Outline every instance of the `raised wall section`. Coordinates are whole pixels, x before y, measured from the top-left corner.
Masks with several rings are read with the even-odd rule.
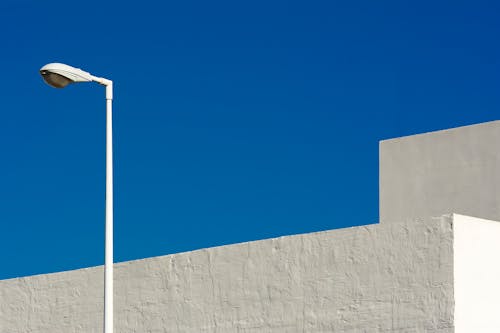
[[[425,216],[437,216],[451,212],[493,220],[500,221],[500,121],[491,122],[387,140],[380,142],[380,223],[393,222]]]

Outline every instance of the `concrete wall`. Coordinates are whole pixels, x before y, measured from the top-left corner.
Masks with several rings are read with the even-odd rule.
[[[456,333],[468,333],[472,332],[489,333],[500,333],[500,266],[499,262],[500,248],[500,222],[492,221],[464,216],[454,215],[454,269],[455,321]]]
[[[500,221],[500,167],[499,163],[500,153],[500,120],[476,125],[382,141],[380,145],[380,222],[393,222],[423,216],[437,216],[451,212]]]
[[[454,296],[453,281],[453,222],[450,216],[442,218],[358,227],[251,242],[117,264],[115,276],[115,318],[116,332],[194,332],[453,332]],[[45,333],[102,332],[102,267],[0,281],[0,333]]]

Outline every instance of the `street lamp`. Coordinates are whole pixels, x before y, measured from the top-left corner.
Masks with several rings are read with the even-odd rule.
[[[104,293],[104,333],[113,333],[113,171],[112,148],[112,112],[113,84],[111,80],[94,76],[80,69],[59,63],[51,63],[44,66],[40,69],[40,73],[47,84],[56,88],[65,88],[69,83],[86,82],[96,82],[106,87],[106,199],[105,234],[105,270]]]

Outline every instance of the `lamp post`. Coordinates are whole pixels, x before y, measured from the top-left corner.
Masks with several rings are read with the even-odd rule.
[[[105,261],[104,294],[104,333],[113,333],[113,165],[112,142],[112,111],[113,85],[112,81],[104,78],[94,76],[80,69],[59,63],[51,63],[44,66],[40,69],[40,73],[47,84],[56,88],[63,88],[71,83],[86,82],[96,82],[106,87],[106,202],[105,225]]]

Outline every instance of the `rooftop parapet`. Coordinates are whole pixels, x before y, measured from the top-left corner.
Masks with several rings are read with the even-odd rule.
[[[384,223],[412,219],[425,216],[436,216],[451,212],[493,220],[500,221],[500,120],[485,123],[416,135],[381,141],[379,150],[380,164],[379,190],[380,196],[380,221]]]

